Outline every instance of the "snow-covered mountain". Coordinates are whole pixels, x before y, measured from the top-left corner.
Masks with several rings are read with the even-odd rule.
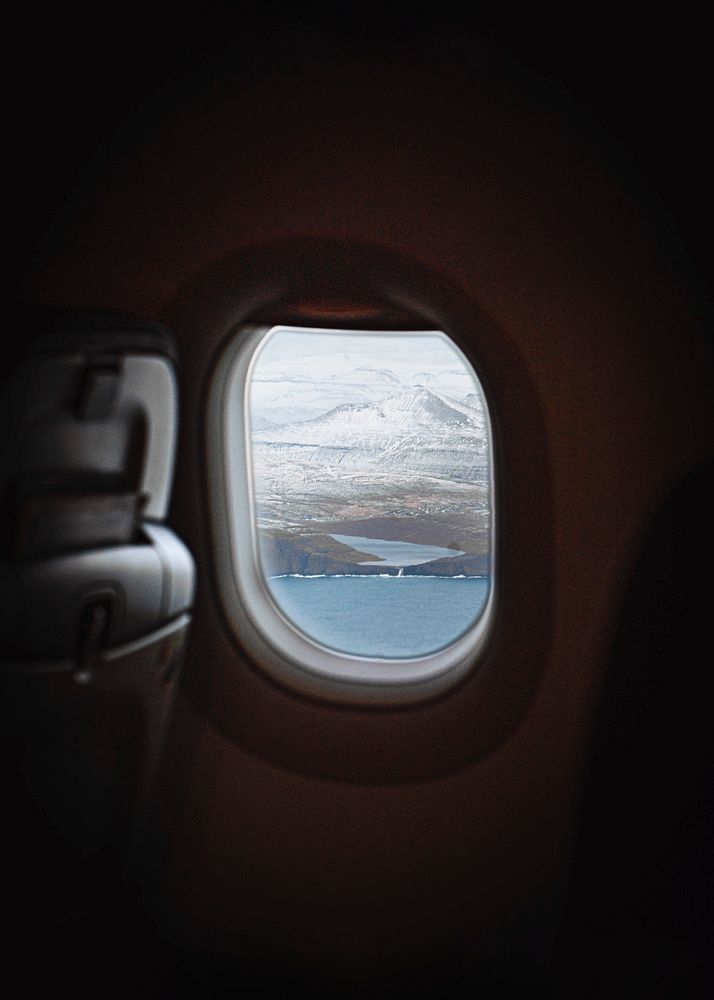
[[[490,504],[487,424],[474,373],[451,342],[439,331],[396,334],[282,329],[274,331],[256,357],[249,383],[250,435],[254,494],[259,525],[264,530],[275,528],[297,536],[314,533],[318,525],[379,520],[380,530],[395,530],[400,538],[405,520],[418,524],[417,536],[430,539],[430,525],[443,542],[458,537],[471,545],[470,551],[480,551],[487,542]]]
[[[398,392],[415,387],[425,387],[455,400],[475,391],[473,376],[465,369],[446,369],[431,371],[408,371],[408,362],[404,362],[398,371],[388,368],[367,365],[324,371],[317,364],[314,371],[296,370],[273,365],[264,367],[257,366],[251,377],[250,396],[252,417],[275,424],[307,421],[345,403],[379,403]]]
[[[255,428],[254,441],[299,441],[303,443],[343,444],[348,447],[361,443],[361,435],[386,434],[390,436],[414,432],[418,428],[426,428],[436,436],[459,429],[474,435],[484,435],[484,422],[482,413],[469,405],[423,387],[415,387],[387,397],[378,403],[355,402],[343,403],[310,420],[294,422],[271,428]]]
[[[378,402],[398,390],[402,384],[398,376],[390,370],[365,367],[360,367],[348,371],[312,374],[303,372],[299,373],[272,370],[267,372],[256,371],[251,380],[251,412],[254,419],[267,420],[274,424],[310,420],[345,402]]]
[[[254,430],[252,434],[255,478],[258,492],[291,494],[311,480],[323,482],[335,475],[359,475],[368,479],[412,480],[414,476],[457,483],[482,484],[486,475],[487,443],[483,415],[468,405],[422,387],[416,387],[390,396],[378,403],[343,403],[314,419]]]
[[[462,405],[475,409],[481,413],[483,413],[483,401],[480,395],[474,392],[471,392],[461,399]]]

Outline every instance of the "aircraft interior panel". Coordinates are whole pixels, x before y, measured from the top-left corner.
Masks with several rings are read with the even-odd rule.
[[[267,72],[246,39],[178,75],[118,122],[43,228],[20,285],[22,345],[11,348],[3,395],[6,443],[2,503],[21,499],[36,535],[16,529],[3,556],[3,741],[15,772],[6,779],[27,817],[12,835],[22,961],[44,954],[59,976],[68,976],[74,940],[84,938],[95,959],[77,989],[106,974],[120,995],[284,996],[299,986],[323,996],[613,996],[645,984],[648,996],[682,995],[705,970],[712,915],[704,887],[711,878],[711,756],[704,696],[706,588],[695,581],[709,574],[714,365],[700,289],[656,223],[656,204],[594,127],[549,84],[478,39],[459,58],[423,63],[424,39],[388,61],[389,31],[370,46],[321,44],[329,33],[281,45]],[[489,415],[491,484],[489,497],[492,591],[483,637],[425,675],[386,667],[336,676],[298,660],[240,596],[259,516],[241,479],[238,504],[221,501],[233,444],[250,432],[247,404],[221,409],[226,360],[256,331],[276,328],[348,335],[439,331],[475,371]],[[276,389],[259,446],[294,470],[326,422],[306,389],[332,401],[326,377],[313,376],[286,347],[274,364],[306,405],[280,437],[271,422],[283,399]],[[402,356],[391,359],[331,421],[384,420]],[[425,372],[409,404],[450,401],[444,442],[477,440],[472,404],[439,394]],[[309,473],[306,539],[338,532],[318,473]],[[296,536],[283,499],[270,498],[264,535],[283,558]],[[354,538],[367,516],[345,489],[351,455],[329,481]],[[415,417],[389,452],[393,463],[414,459]],[[442,562],[485,553],[438,535]],[[76,627],[105,644],[95,663],[77,653]],[[43,868],[23,846],[26,829],[49,848]],[[82,619],[67,585],[75,573],[90,609]],[[385,592],[407,580],[397,562],[386,571]],[[244,518],[247,543],[230,548]]]

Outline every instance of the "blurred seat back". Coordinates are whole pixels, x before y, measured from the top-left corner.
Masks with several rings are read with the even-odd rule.
[[[3,795],[13,822],[5,825],[4,839],[17,863],[15,910],[21,934],[87,903],[126,863],[153,785],[187,634],[194,588],[194,563],[188,550],[165,524],[171,492],[177,433],[176,359],[171,334],[159,325],[109,313],[68,313],[36,311],[18,326],[12,368],[0,389],[0,722],[2,737]]]

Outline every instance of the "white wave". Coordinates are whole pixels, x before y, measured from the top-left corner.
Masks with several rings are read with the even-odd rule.
[[[429,580],[438,579],[449,580],[472,579],[488,579],[488,575],[470,575],[460,574],[451,576],[440,574],[409,574],[405,575],[401,573],[357,574],[309,574],[288,573],[284,574],[266,576],[267,581],[287,578],[306,579],[339,579],[343,578],[360,579],[389,579],[412,580]]]

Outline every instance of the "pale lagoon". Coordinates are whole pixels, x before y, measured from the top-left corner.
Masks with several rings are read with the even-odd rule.
[[[332,538],[357,550],[372,555],[379,556],[383,566],[402,566],[422,564],[432,560],[457,556],[464,554],[460,550],[432,545],[419,544],[410,542],[388,540],[368,537],[339,534],[331,534]],[[369,561],[359,564],[377,566],[377,562]]]

